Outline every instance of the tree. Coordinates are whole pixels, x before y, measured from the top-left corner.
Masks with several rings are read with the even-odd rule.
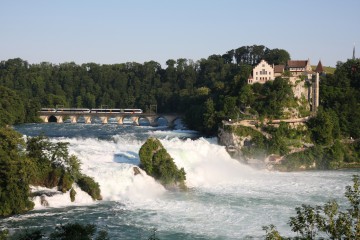
[[[34,204],[29,200],[30,190],[29,186],[30,182],[29,169],[31,162],[26,158],[25,154],[22,150],[25,144],[20,134],[9,128],[0,128],[0,204],[0,216],[10,216],[8,215],[23,213],[33,208]]]
[[[29,171],[31,174],[30,184],[44,186],[50,188],[57,187],[60,191],[65,192],[72,189],[72,185],[75,181],[82,190],[86,192],[95,200],[102,200],[99,184],[92,178],[81,173],[80,170],[80,163],[78,159],[75,155],[70,155],[68,151],[68,143],[64,142],[53,143],[43,136],[27,138],[27,156],[31,161],[31,167],[29,167]],[[74,191],[70,194],[74,196]]]
[[[204,120],[203,125],[206,130],[205,131],[209,134],[215,131],[217,126],[216,123],[216,114],[214,106],[214,103],[212,99],[208,99],[205,103],[204,110],[203,118]]]
[[[56,227],[54,232],[47,236],[41,232],[43,231],[38,229],[32,231],[24,230],[26,231],[19,234],[15,234],[11,239],[24,240],[38,240],[44,238],[54,240],[75,240],[73,239],[80,240],[109,240],[107,231],[103,230],[98,231],[96,226],[92,224],[68,223],[69,224],[61,225]]]
[[[311,136],[314,142],[321,145],[328,145],[333,143],[334,137],[336,137],[339,132],[338,125],[334,124],[334,121],[336,124],[336,115],[332,115],[327,111],[326,111],[321,108],[318,109],[317,115],[309,120],[308,125],[311,132]]]
[[[326,237],[330,239],[360,239],[360,193],[359,176],[355,175],[353,177],[353,186],[346,186],[345,196],[347,199],[349,205],[347,211],[340,211],[340,207],[336,201],[330,201],[323,206],[317,206],[313,207],[305,204],[296,208],[296,216],[290,218],[289,224],[291,227],[292,231],[299,235],[293,239],[324,239]],[[270,225],[262,228],[266,231],[266,239],[291,239],[293,238],[286,238],[281,236],[274,225]]]
[[[240,90],[239,95],[239,101],[244,109],[249,106],[250,106],[254,103],[255,99],[253,90],[251,85],[247,84]]]
[[[269,64],[280,65],[286,65],[288,60],[290,60],[290,55],[286,50],[280,49],[275,48],[270,50],[265,54],[264,58]]]
[[[56,230],[50,235],[50,239],[53,240],[68,240],[72,239],[87,240],[91,240],[94,235],[96,231],[96,229],[95,225],[90,224],[84,225],[82,225],[78,223],[68,223],[70,224],[63,225],[56,227]]]
[[[23,102],[19,95],[14,91],[8,88],[1,86],[0,87],[0,126],[10,125],[18,123],[22,123],[24,121],[25,117],[24,103]]]

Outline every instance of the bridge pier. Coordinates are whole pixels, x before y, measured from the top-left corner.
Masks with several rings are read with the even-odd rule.
[[[58,116],[60,115],[56,116],[55,116],[57,120],[57,123],[63,123],[63,116]]]
[[[139,117],[133,117],[131,118],[132,120],[134,125],[139,126]]]
[[[103,117],[105,116],[101,117],[100,118],[103,124],[107,124],[108,122],[108,117]]]
[[[163,117],[167,120],[169,128],[170,127],[174,127],[175,121],[178,117],[176,116],[168,115]]]
[[[84,116],[85,122],[87,124],[91,124],[91,116]]]
[[[155,117],[151,116],[147,117],[146,118],[150,124],[150,125],[154,127],[157,126],[158,126],[158,124]]]
[[[70,116],[70,119],[71,123],[77,123],[77,116]]]
[[[177,116],[169,115],[165,115],[161,116],[161,117],[165,118],[168,123],[168,127],[174,127],[174,121],[178,118]],[[159,117],[155,120],[157,121],[160,117]]]
[[[119,125],[123,125],[123,121],[124,117],[116,117],[116,120]]]
[[[49,116],[41,116],[39,117],[44,123],[48,123]]]

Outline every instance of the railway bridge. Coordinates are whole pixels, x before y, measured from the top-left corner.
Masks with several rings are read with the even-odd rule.
[[[140,120],[142,119],[148,122],[152,126],[158,126],[158,120],[162,118],[166,120],[169,127],[173,127],[175,120],[182,118],[181,116],[176,114],[170,114],[148,113],[109,113],[87,112],[57,112],[43,111],[39,111],[39,116],[45,123],[52,122],[62,123],[66,120],[69,119],[71,123],[78,123],[79,119],[83,119],[86,124],[91,124],[95,118],[100,119],[103,124],[107,124],[111,118],[116,120],[117,124],[123,124],[125,119],[130,119],[134,125],[140,125]]]

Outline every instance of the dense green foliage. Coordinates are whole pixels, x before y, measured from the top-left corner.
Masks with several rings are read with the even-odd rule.
[[[249,104],[258,115],[263,117],[279,119],[284,118],[284,108],[298,107],[297,101],[294,96],[289,80],[277,77],[274,81],[269,81],[264,84],[257,83],[252,86],[253,95],[255,96],[252,104]]]
[[[34,204],[29,200],[30,196],[30,192],[29,185],[42,186],[49,188],[57,187],[59,191],[66,192],[71,189],[74,182],[78,183],[81,189],[86,192],[94,199],[100,200],[101,198],[99,185],[91,178],[81,174],[79,160],[73,155],[69,155],[68,150],[68,144],[60,142],[56,143],[52,143],[46,138],[42,136],[30,138],[25,142],[20,134],[9,128],[0,128],[0,216],[6,216],[25,212],[32,209]],[[73,189],[69,194],[72,201],[75,197],[75,193]]]
[[[25,117],[24,104],[23,100],[20,97],[16,92],[0,85],[0,126],[8,125],[11,124],[24,122]]]
[[[0,62],[0,96],[6,94],[7,98],[1,97],[0,104],[4,110],[4,114],[0,114],[0,125],[17,123],[25,121],[34,122],[36,118],[36,112],[42,107],[55,107],[61,105],[69,107],[81,107],[94,108],[106,105],[111,108],[141,108],[145,111],[150,111],[150,105],[157,105],[158,112],[176,112],[184,115],[186,123],[192,128],[207,134],[216,134],[217,125],[220,119],[227,117],[235,118],[239,113],[240,100],[239,91],[246,85],[247,79],[254,65],[264,58],[271,64],[285,63],[290,58],[289,53],[281,49],[269,49],[264,46],[253,45],[233,49],[222,55],[213,55],[195,62],[187,59],[167,60],[165,69],[157,62],[151,61],[141,64],[132,62],[108,65],[101,65],[93,63],[87,63],[80,65],[71,62],[57,65],[45,62],[38,64],[30,64],[19,58]]]
[[[340,131],[341,136],[345,137],[360,138],[360,63],[360,59],[355,60],[349,60],[344,63],[338,63],[334,75],[327,75],[321,78],[320,97],[320,105],[324,108],[322,109],[330,115],[336,131]]]
[[[68,240],[72,239],[85,240],[105,240],[109,239],[108,236],[107,232],[102,230],[98,232],[97,233],[96,226],[92,224],[83,225],[78,223],[68,223],[70,224],[63,225],[56,227],[56,228],[55,232],[51,233],[50,238],[50,240]]]
[[[186,187],[185,186],[186,174],[183,168],[179,170],[171,157],[158,139],[154,138],[149,138],[141,147],[139,151],[140,162],[140,166],[148,175],[152,176],[166,186],[171,186],[174,184],[178,185],[182,188]]]
[[[301,169],[305,170],[310,169],[317,169],[324,170],[356,167],[360,167],[360,142],[350,144],[341,142],[337,140],[332,145],[328,146],[323,146],[317,145],[313,147],[309,148],[304,151],[296,152],[286,156],[285,157],[280,166],[276,166],[277,170],[292,171]]]
[[[34,204],[29,199],[30,190],[28,185],[31,183],[28,168],[30,162],[23,150],[25,143],[23,140],[21,135],[8,128],[0,128],[0,217],[15,214],[23,213],[33,208]]]
[[[72,223],[68,223],[60,226],[56,226],[54,231],[46,232],[41,229],[33,229],[17,230],[13,235],[9,235],[9,231],[7,229],[3,230],[0,230],[0,240],[39,240],[43,239],[58,240],[109,240],[110,238],[106,230],[98,230],[97,226],[93,224],[83,224],[76,222]],[[151,240],[161,240],[156,235],[156,230],[154,227],[152,234],[146,239]],[[120,237],[116,239],[121,239]]]
[[[345,197],[347,198],[349,206],[346,207],[346,211],[342,211],[338,203],[334,200],[330,201],[323,206],[316,206],[304,205],[296,208],[296,216],[290,218],[289,224],[293,232],[297,233],[298,236],[294,238],[282,237],[273,224],[262,228],[266,231],[266,235],[265,239],[271,240],[292,239],[360,239],[360,198],[359,177],[354,175],[353,180],[353,186],[347,186],[346,188]]]
[[[79,168],[73,170],[72,162],[74,162],[76,167],[79,167],[79,163],[75,156],[69,156],[67,145],[67,143],[50,143],[47,138],[43,136],[27,138],[27,148],[28,156],[31,160],[32,164],[29,168],[31,171],[31,183],[38,186],[43,186],[49,188],[57,187],[60,191],[65,192],[71,189],[71,187],[78,175]],[[72,175],[75,170],[76,174]]]
[[[285,155],[289,153],[291,147],[301,147],[303,141],[305,141],[308,137],[305,129],[301,127],[297,128],[292,128],[288,124],[284,122],[280,122],[280,124],[276,127],[270,125],[258,126],[258,130],[249,127],[243,126],[232,126],[224,130],[230,131],[241,137],[246,137],[247,139],[242,150],[245,157],[255,158],[262,159],[271,154],[280,155]]]
[[[3,235],[0,235],[0,240],[6,240],[10,239],[17,240],[39,240],[43,239],[60,240],[109,240],[107,231],[103,230],[97,230],[97,227],[93,224],[81,224],[76,222],[74,223],[68,223],[64,225],[56,226],[54,231],[49,233],[44,233],[44,231],[40,229],[19,231],[10,237],[7,230],[5,230]]]

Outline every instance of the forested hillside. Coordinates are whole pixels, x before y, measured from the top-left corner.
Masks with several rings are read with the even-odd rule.
[[[253,66],[263,59],[267,60],[270,64],[285,64],[290,58],[289,52],[282,49],[271,49],[256,45],[242,47],[228,51],[221,55],[213,55],[195,62],[187,59],[168,60],[164,69],[158,62],[150,61],[142,64],[132,62],[108,65],[102,65],[94,63],[87,63],[79,65],[71,62],[58,65],[44,62],[39,64],[30,64],[21,59],[9,59],[0,63],[0,125],[10,125],[16,123],[37,121],[36,114],[41,107],[55,107],[61,105],[68,107],[79,107],[94,108],[104,106],[111,108],[140,108],[148,112],[151,105],[157,105],[158,112],[176,112],[185,116],[185,121],[189,128],[201,131],[206,134],[215,134],[219,123],[223,119],[244,117],[243,112],[248,109],[251,115],[260,118],[276,119],[284,116],[284,109],[293,107],[301,109],[298,99],[295,99],[291,91],[291,86],[286,79],[279,78],[274,81],[263,84],[247,85],[247,79],[251,72]],[[359,106],[360,66],[359,59],[338,64],[335,73],[322,76],[320,83],[320,105],[324,114],[320,114],[318,119],[314,119],[309,125],[315,143],[321,141],[319,136],[324,134],[332,137],[341,136],[357,138],[360,136]],[[325,133],[321,130],[321,126],[330,126]]]
[[[254,65],[264,58],[271,64],[285,63],[291,57],[287,51],[280,49],[269,49],[264,46],[253,45],[231,50],[222,55],[213,55],[195,62],[188,59],[167,60],[165,69],[158,62],[150,61],[143,64],[132,62],[108,65],[102,65],[94,63],[87,63],[80,65],[71,62],[57,65],[46,62],[38,64],[30,64],[21,59],[9,59],[0,63],[1,106],[5,113],[1,114],[0,123],[9,124],[35,121],[36,112],[42,107],[55,107],[60,104],[69,107],[83,107],[92,108],[104,106],[111,108],[140,108],[147,112],[150,105],[157,105],[158,112],[174,112],[186,114],[189,127],[208,133],[214,133],[218,119],[225,117],[237,116],[241,105],[246,96],[239,96],[240,92],[246,84],[247,79]]]

